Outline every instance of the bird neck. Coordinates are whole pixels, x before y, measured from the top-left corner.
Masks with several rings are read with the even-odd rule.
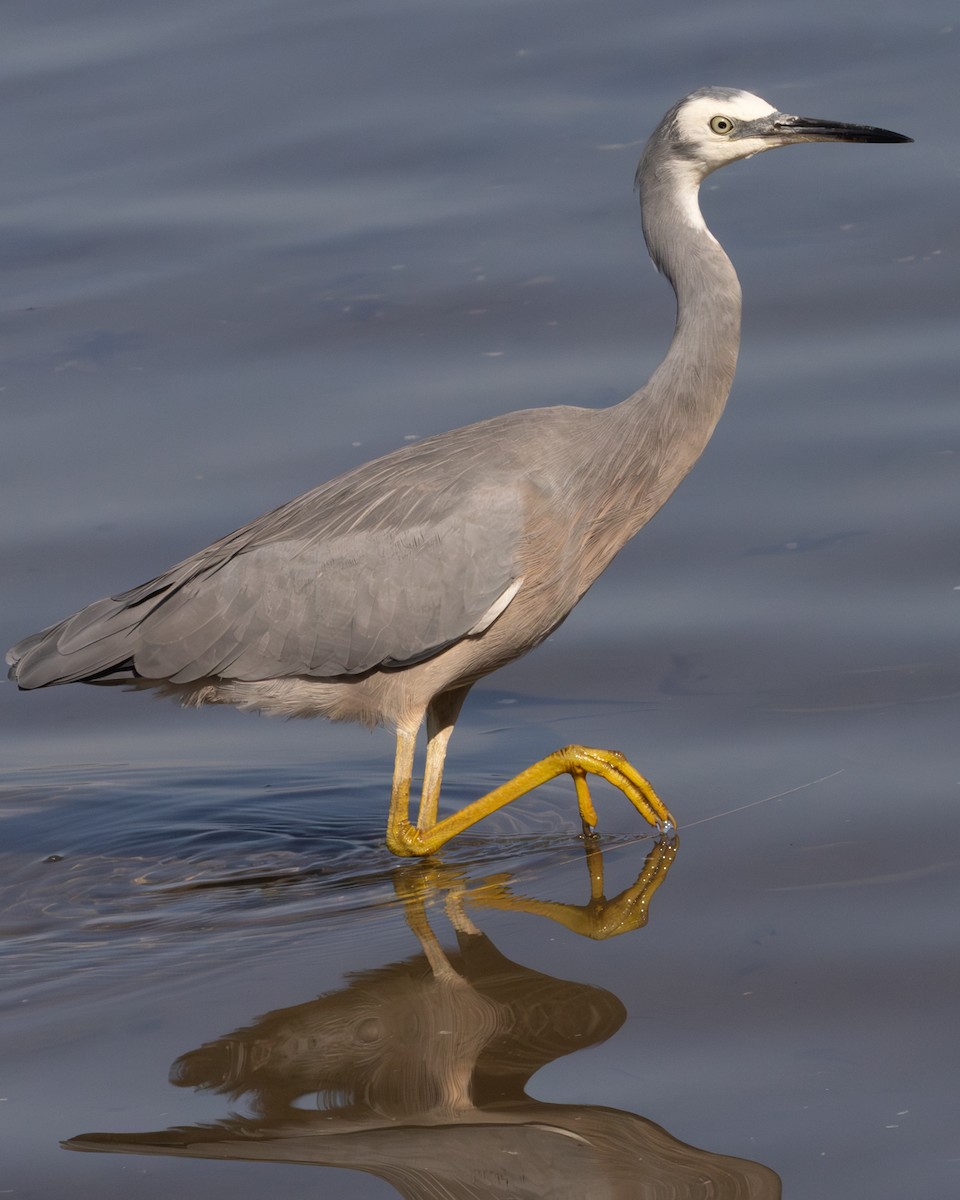
[[[675,331],[665,358],[645,386],[611,411],[618,441],[619,483],[625,490],[637,492],[632,502],[634,533],[661,506],[700,456],[725,406],[735,372],[740,338],[741,290],[733,265],[705,224],[697,201],[701,173],[691,163],[674,161],[642,167],[640,184],[644,234],[651,259],[672,284],[678,304]]]
[[[644,389],[657,408],[668,412],[679,409],[689,417],[707,424],[705,440],[722,413],[734,376],[740,341],[741,289],[733,265],[704,222],[698,202],[700,172],[691,163],[672,161],[659,172],[648,172],[640,187],[644,234],[651,258],[674,288],[677,304],[676,328],[667,355]]]

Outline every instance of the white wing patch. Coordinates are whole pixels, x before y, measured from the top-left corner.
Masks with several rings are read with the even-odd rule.
[[[521,576],[507,587],[482,615],[479,619],[467,632],[467,636],[478,635],[486,631],[507,608],[519,591],[525,579]]]

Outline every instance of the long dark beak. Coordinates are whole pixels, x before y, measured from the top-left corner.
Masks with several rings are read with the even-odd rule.
[[[914,141],[910,137],[880,128],[777,113],[756,125],[765,127],[754,130],[758,135],[800,141],[830,141],[876,143],[908,143]]]

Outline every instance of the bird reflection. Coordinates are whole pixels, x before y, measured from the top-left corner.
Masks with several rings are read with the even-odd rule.
[[[249,1116],[231,1116],[215,1124],[133,1134],[87,1133],[64,1144],[75,1149],[339,1166],[364,1171],[385,1180],[406,1200],[580,1200],[584,1197],[740,1200],[776,1200],[781,1194],[779,1177],[764,1165],[683,1145],[647,1118],[607,1107],[545,1103],[527,1095],[527,1082],[541,1067],[577,1050],[604,1042],[621,1027],[627,1012],[617,997],[597,986],[557,979],[515,963],[502,954],[466,913],[465,902],[540,913],[592,937],[606,937],[646,923],[649,899],[672,863],[677,845],[662,840],[649,852],[636,884],[608,903],[602,893],[602,861],[596,846],[588,846],[592,896],[586,905],[560,905],[514,896],[501,879],[468,890],[455,869],[416,866],[398,871],[394,882],[421,952],[400,962],[351,975],[345,987],[310,1002],[268,1013],[255,1023],[181,1056],[170,1071],[173,1084],[217,1092],[235,1101],[244,1096]],[[457,950],[445,950],[428,920],[428,904],[441,904],[456,936]]]

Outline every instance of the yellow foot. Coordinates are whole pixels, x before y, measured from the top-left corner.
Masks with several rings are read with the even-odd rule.
[[[586,832],[592,831],[597,822],[596,814],[590,795],[585,775],[593,774],[603,778],[627,797],[642,816],[653,826],[667,830],[677,828],[673,818],[648,780],[619,752],[571,745],[555,753],[528,770],[533,771],[541,767],[550,767],[557,759],[558,769],[551,769],[545,778],[551,778],[564,771],[570,773],[575,782],[580,813]]]
[[[592,833],[597,821],[586,778],[589,773],[603,778],[623,793],[650,824],[666,832],[676,828],[673,818],[648,781],[618,752],[571,745],[555,752],[488,794],[453,814],[423,829],[415,827],[408,819],[409,777],[404,770],[395,782],[386,838],[388,848],[398,856],[411,857],[433,854],[453,837],[538,786],[564,773],[570,774],[574,780],[582,823],[586,834]]]
[[[419,830],[407,820],[388,824],[386,836],[386,845],[391,852],[400,857],[423,857],[435,852],[449,837],[443,839],[434,845],[429,837],[430,831],[423,832]],[[432,827],[436,830],[440,825]]]

